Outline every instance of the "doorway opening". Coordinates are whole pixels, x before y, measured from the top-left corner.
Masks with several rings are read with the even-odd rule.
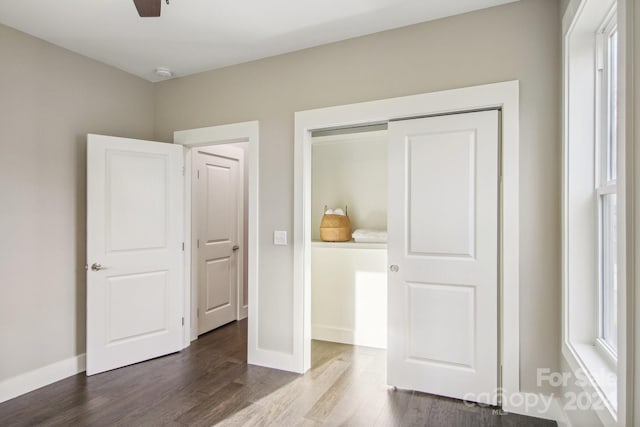
[[[311,133],[312,155],[311,211],[311,339],[386,350],[387,342],[387,281],[386,268],[387,262],[386,239],[387,217],[387,124],[379,125],[315,131]],[[327,221],[348,221],[349,227],[339,233]],[[322,345],[315,343],[311,349],[312,353]],[[311,360],[319,360],[314,354]]]
[[[372,138],[369,133],[315,137],[312,132],[312,218],[311,277],[312,337],[365,346],[385,347],[388,341],[387,373],[389,385],[492,405],[500,404],[498,367],[499,235],[499,109],[395,120],[388,124],[390,129]],[[322,222],[314,221],[313,209],[320,211],[320,198],[343,204],[346,208],[323,209]],[[355,230],[352,235],[346,203],[351,203]],[[377,251],[367,248],[369,243],[385,245]],[[319,233],[322,242],[312,241]],[[390,233],[387,248],[387,220]],[[387,276],[387,257],[390,265]],[[386,337],[387,329],[393,333]]]
[[[247,362],[253,364],[260,364],[261,353],[257,345],[258,328],[256,306],[252,301],[257,301],[259,230],[258,216],[259,178],[258,170],[259,138],[259,122],[253,121],[180,131],[174,132],[174,143],[184,146],[185,169],[183,174],[187,177],[198,177],[198,157],[204,160],[215,158],[210,153],[217,152],[218,164],[210,164],[211,173],[209,178],[213,180],[230,177],[233,163],[243,170],[241,184],[243,188],[242,204],[236,197],[238,210],[243,212],[244,218],[238,226],[238,234],[244,234],[237,244],[215,235],[210,239],[217,243],[224,240],[230,254],[213,256],[214,263],[209,262],[209,273],[219,273],[221,264],[226,267],[237,261],[233,258],[245,258],[238,264],[244,267],[237,271],[243,278],[237,297],[240,302],[233,311],[237,319],[247,318]],[[199,300],[197,280],[193,280],[192,273],[196,271],[198,258],[198,227],[193,218],[197,215],[194,206],[200,207],[200,213],[205,212],[200,199],[200,206],[192,198],[195,188],[193,179],[185,179],[185,275],[184,282],[189,285],[185,286],[184,294],[185,330],[184,343],[185,347],[199,335],[198,308]],[[240,151],[244,157],[243,162],[230,160],[236,155],[228,151]],[[214,218],[213,234],[220,233],[220,218]],[[200,181],[204,180],[206,174],[200,170]],[[221,305],[213,298],[211,306]],[[237,250],[233,250],[235,246],[240,246]]]

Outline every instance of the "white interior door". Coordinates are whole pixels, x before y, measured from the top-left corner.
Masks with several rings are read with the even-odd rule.
[[[496,110],[390,122],[389,164],[388,251],[390,270],[388,276],[388,383],[396,387],[497,405],[498,369],[498,225],[499,186],[498,113]]]
[[[182,345],[183,287],[182,263],[183,209],[183,148],[177,145],[88,134],[87,174],[87,376],[181,350]]]
[[[198,334],[204,333],[238,319],[238,305],[242,271],[242,251],[240,246],[242,241],[243,211],[243,173],[244,151],[240,148],[229,146],[221,146],[201,147],[193,150],[194,196],[194,238],[197,263],[198,303]]]

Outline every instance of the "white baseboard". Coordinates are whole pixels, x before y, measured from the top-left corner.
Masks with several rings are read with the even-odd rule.
[[[562,400],[558,398],[554,398],[554,406],[552,412],[554,419],[557,423],[559,427],[572,427],[572,424],[565,410],[564,411]]]
[[[86,370],[86,355],[82,354],[77,356],[60,361],[7,379],[0,382],[0,403],[14,398],[58,381]]]
[[[311,328],[311,338],[317,340],[349,344],[354,345],[354,334],[353,330],[344,328],[340,328],[322,325],[313,324]]]
[[[247,362],[249,365],[253,365],[302,374],[304,373],[304,369],[293,356],[293,353],[282,352],[265,349],[256,346],[253,350],[248,352],[248,358]]]
[[[312,324],[311,329],[311,338],[317,340],[342,343],[346,344],[377,348],[386,349],[386,334],[379,336],[367,336],[352,329],[342,328],[324,325]]]
[[[556,421],[559,427],[571,427],[570,421],[563,408],[562,401],[557,397],[550,395],[546,395],[534,393],[527,393],[519,392],[505,395],[506,400],[503,404],[503,408],[506,412],[546,419]]]

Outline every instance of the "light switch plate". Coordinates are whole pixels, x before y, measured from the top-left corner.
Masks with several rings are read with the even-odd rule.
[[[276,230],[275,232],[274,230],[273,240],[273,244],[276,245],[281,245],[286,246],[287,244],[287,232],[285,231]]]

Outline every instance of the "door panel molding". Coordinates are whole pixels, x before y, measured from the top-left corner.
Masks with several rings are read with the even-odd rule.
[[[457,368],[465,368],[472,371],[475,369],[475,360],[472,354],[474,348],[473,344],[476,334],[475,312],[476,308],[474,287],[466,285],[408,282],[404,282],[404,300],[406,308],[406,315],[405,320],[407,333],[405,337],[407,360],[447,366]],[[411,345],[411,337],[414,329],[427,329],[426,333],[431,338],[426,342],[415,343],[421,346],[433,340],[446,339],[451,341],[451,337],[442,336],[444,330],[438,326],[443,323],[457,322],[460,318],[457,312],[449,312],[440,310],[442,299],[437,300],[437,293],[447,291],[448,287],[448,293],[461,294],[473,312],[466,317],[467,334],[454,336],[461,342],[456,345],[450,342],[453,351],[466,351],[468,356],[465,361],[457,355],[447,357],[444,353],[437,354],[430,348],[425,348],[422,355],[417,354],[416,347]],[[419,292],[431,292],[431,298],[425,298],[428,304],[420,307],[420,310],[413,310],[411,294]],[[461,343],[466,339],[467,344]],[[433,310],[428,309],[433,305]]]
[[[407,154],[405,169],[407,173],[409,205],[408,210],[408,224],[411,229],[420,228],[420,235],[425,235],[429,238],[421,242],[406,235],[407,251],[410,255],[461,258],[473,258],[475,251],[475,228],[476,178],[475,174],[476,160],[476,147],[475,132],[469,131],[444,132],[440,131],[407,135],[405,150]],[[420,202],[424,193],[432,194],[438,193],[437,203],[427,205]],[[440,139],[453,134],[460,136],[453,141],[448,141],[445,147],[436,144]],[[427,175],[433,170],[443,179],[434,181]],[[449,186],[456,180],[456,188],[442,191],[446,180]],[[406,121],[391,123],[390,126],[402,126]],[[449,210],[443,206],[452,204],[456,206]],[[424,160],[417,163],[418,157]],[[455,223],[455,229],[449,226]]]

